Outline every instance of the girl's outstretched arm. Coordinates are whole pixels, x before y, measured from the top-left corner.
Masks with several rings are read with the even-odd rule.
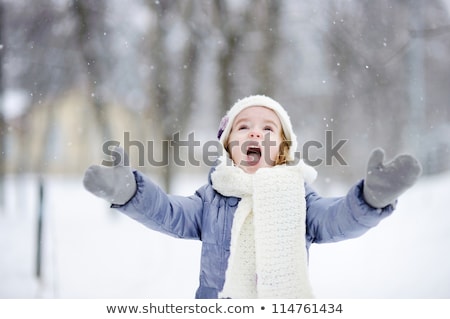
[[[134,171],[137,188],[135,195],[124,205],[113,204],[111,208],[116,208],[126,215],[147,227],[174,237],[190,239],[201,239],[201,224],[203,208],[203,188],[199,189],[196,194],[188,197],[172,195],[166,194],[160,187],[139,171]]]
[[[397,198],[417,181],[422,171],[420,163],[412,156],[408,154],[399,155],[390,162],[384,164],[384,151],[376,148],[370,155],[367,166],[366,177],[350,189],[346,196],[330,198],[321,197],[306,184],[307,220],[307,236],[310,242],[331,242],[360,236],[369,229],[375,226],[384,218],[390,215],[394,209],[397,202]]]

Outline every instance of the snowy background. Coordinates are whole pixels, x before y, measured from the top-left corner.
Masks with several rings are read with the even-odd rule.
[[[83,189],[80,177],[68,178],[49,177],[45,179],[44,212],[45,210],[43,276],[39,281],[34,276],[35,271],[37,212],[37,180],[33,175],[19,179],[9,179],[7,183],[7,208],[0,212],[0,298],[193,298],[198,281],[200,250],[200,242],[171,238],[147,229],[129,218],[109,209],[106,204]],[[318,298],[450,298],[450,196],[450,173],[422,178],[420,182],[401,197],[397,212],[360,238],[334,244],[312,245],[310,252],[310,270],[313,287]],[[203,185],[204,176],[179,176],[176,193],[189,196],[198,186]]]
[[[182,139],[192,132],[202,146],[215,138],[220,118],[236,99],[255,93],[270,95],[288,110],[299,141],[299,150],[304,158],[327,160],[338,141],[348,141],[339,151],[346,163],[337,163],[336,159],[318,166],[319,177],[314,186],[324,196],[342,195],[364,174],[367,156],[374,147],[383,147],[388,157],[405,152],[414,154],[423,164],[424,175],[418,184],[401,197],[396,213],[360,238],[334,244],[312,245],[310,252],[310,273],[317,298],[450,298],[450,89],[450,0],[308,1],[284,0],[185,0],[181,1],[107,0],[0,0],[0,298],[193,298],[198,282],[201,243],[171,238],[149,230],[115,211],[82,188],[82,175],[87,166],[102,161],[102,147],[106,141],[119,141],[125,146],[125,133],[135,142],[156,142],[144,150],[159,159],[170,150],[161,148],[179,132]],[[153,178],[169,193],[189,195],[206,182],[207,165],[169,165],[162,167],[145,163],[138,168]],[[38,176],[44,176],[42,277],[36,278],[37,232],[39,205]],[[134,168],[141,154],[129,153]],[[303,150],[310,140],[323,146]],[[206,153],[200,147],[194,150],[196,160]],[[186,158],[183,148],[177,155]]]

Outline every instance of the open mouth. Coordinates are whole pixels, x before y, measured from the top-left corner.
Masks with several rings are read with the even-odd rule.
[[[255,145],[251,146],[250,145],[247,149],[247,154],[246,152],[247,158],[247,164],[251,166],[258,164],[261,158],[261,149],[259,146]]]

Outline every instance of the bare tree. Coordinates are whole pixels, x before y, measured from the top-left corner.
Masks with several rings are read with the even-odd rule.
[[[389,153],[401,148],[401,138],[392,139],[392,136],[401,136],[402,126],[397,123],[404,123],[404,117],[407,106],[406,91],[403,85],[406,79],[405,68],[401,61],[393,61],[386,63],[387,59],[400,48],[407,33],[407,27],[404,12],[402,6],[394,5],[387,1],[377,2],[364,1],[346,6],[338,2],[330,3],[328,20],[329,26],[325,35],[331,71],[334,78],[334,85],[333,104],[329,106],[328,114],[334,119],[334,131],[336,138],[346,138],[351,140],[347,146],[347,158],[352,159],[350,174],[358,175],[365,168],[357,166],[365,161],[356,160],[361,152],[368,153],[375,145],[385,148]]]
[[[5,121],[3,110],[4,91],[4,79],[3,70],[4,52],[5,52],[3,35],[4,25],[4,7],[3,2],[0,2],[0,153],[0,208],[4,203],[4,181],[6,170],[5,171],[6,161],[5,138],[7,130],[7,125]]]
[[[220,35],[222,40],[218,57],[218,75],[219,79],[218,87],[220,91],[219,96],[219,103],[222,115],[225,113],[234,101],[234,94],[233,90],[237,83],[234,76],[238,67],[237,60],[244,35],[248,32],[252,19],[251,12],[248,5],[238,14],[230,10],[228,0],[217,0],[213,2],[212,13],[212,23]]]
[[[358,166],[361,153],[367,153],[375,145],[385,147],[390,154],[405,147],[405,123],[413,117],[410,109],[412,99],[422,107],[416,117],[426,129],[441,123],[448,124],[448,75],[443,71],[448,63],[446,53],[449,47],[448,14],[441,0],[430,1],[419,10],[423,19],[422,28],[411,25],[415,15],[410,12],[411,1],[330,1],[317,6],[293,1],[259,0],[232,1],[228,0],[201,1],[187,0],[136,1],[130,5],[117,1],[72,0],[66,1],[37,0],[32,2],[20,1],[1,1],[9,13],[1,19],[5,46],[0,51],[7,85],[26,92],[29,97],[29,110],[46,105],[49,109],[47,116],[47,135],[52,133],[53,115],[58,106],[54,101],[69,89],[84,87],[91,98],[93,112],[104,140],[111,136],[112,125],[109,121],[110,110],[106,106],[110,99],[118,97],[119,105],[139,103],[136,125],[151,124],[144,129],[154,135],[154,140],[164,140],[162,154],[172,158],[170,143],[174,133],[186,126],[199,97],[205,90],[218,94],[216,105],[222,115],[242,93],[255,92],[273,95],[282,92],[282,99],[300,107],[292,113],[306,123],[322,114],[334,120],[333,127],[336,138],[350,138],[353,142],[346,145],[345,156]],[[139,26],[110,23],[117,19],[118,8],[146,9],[151,17]],[[327,88],[315,91],[315,84],[303,92],[299,86],[299,78],[306,80],[317,64],[327,81]],[[29,115],[24,115],[17,123],[21,143],[24,150],[30,142],[37,143],[36,136],[31,132]],[[302,12],[319,8],[321,21],[288,13],[293,8]],[[414,42],[422,42],[422,71],[416,67],[420,64],[412,62]],[[173,163],[161,171],[165,186],[169,191],[175,167]],[[413,88],[413,70],[424,75],[420,91]],[[296,50],[307,53],[318,52],[328,59],[328,64],[323,63],[322,57],[299,57]],[[20,171],[32,168],[28,160],[22,156],[15,164]],[[32,165],[42,169],[47,146],[43,145],[40,163]],[[198,87],[196,79],[208,77],[208,87]],[[126,49],[120,45],[121,36],[132,39]],[[214,66],[202,74],[205,60]],[[306,73],[304,65],[309,61],[316,63]],[[299,38],[296,28],[308,25]],[[304,50],[302,41],[306,41],[314,50]],[[362,167],[351,169],[358,177]],[[147,34],[141,26],[148,23]],[[199,108],[212,107],[208,104]]]
[[[65,22],[66,14],[63,9],[53,7],[49,2],[42,0],[27,4],[20,2],[11,2],[4,4],[8,14],[4,18],[6,31],[4,40],[7,44],[7,55],[6,72],[8,76],[8,87],[24,92],[28,98],[27,102],[26,111],[16,122],[15,128],[18,135],[20,154],[26,154],[31,152],[30,145],[40,145],[36,148],[38,161],[34,163],[26,156],[20,156],[14,164],[17,172],[40,169],[44,167],[46,152],[50,140],[47,135],[42,140],[30,129],[30,110],[54,103],[56,97],[61,95],[64,90],[73,85],[73,64],[68,64],[63,53],[66,45],[70,43],[65,36],[64,32],[54,31],[63,29],[59,27]],[[55,124],[47,117],[49,129]]]
[[[279,73],[277,69],[277,56],[280,46],[280,33],[279,22],[283,2],[269,0],[259,1],[255,0],[243,1],[237,6],[230,1],[220,0],[213,2],[211,10],[211,22],[215,32],[219,35],[221,39],[217,58],[218,76],[219,102],[221,113],[225,113],[235,100],[249,94],[257,93],[273,95],[276,90],[277,80]]]
[[[277,83],[276,79],[277,72],[275,71],[276,67],[276,55],[280,37],[279,22],[281,6],[282,2],[274,0],[268,0],[261,2],[256,0],[252,5],[252,7],[257,8],[257,2],[261,11],[256,22],[256,30],[260,30],[262,42],[256,53],[256,59],[258,68],[257,77],[258,81],[256,91],[270,96],[274,94],[274,87]]]
[[[149,1],[149,6],[154,14],[156,21],[149,33],[151,39],[148,57],[153,68],[152,76],[149,85],[149,105],[147,109],[147,118],[153,118],[156,129],[153,133],[160,133],[162,155],[169,164],[163,168],[163,181],[165,189],[170,192],[175,167],[172,161],[174,154],[172,145],[174,133],[179,133],[182,127],[186,124],[190,117],[195,97],[196,88],[195,79],[197,75],[200,39],[201,35],[195,25],[195,17],[197,2],[193,1],[187,1],[179,2],[167,1]],[[179,23],[184,26],[185,36],[182,47],[181,52],[175,52],[168,44],[171,28]]]
[[[232,102],[232,98],[233,64],[236,58],[237,47],[241,39],[240,28],[236,25],[230,24],[229,14],[226,1],[219,0],[214,2],[215,6],[215,12],[214,21],[217,28],[221,31],[224,42],[223,47],[219,55],[219,75],[220,103],[223,114],[228,109]]]
[[[431,93],[443,79],[439,81],[433,80],[439,76],[440,72],[429,72],[438,65],[442,69],[447,62],[442,59],[437,60],[432,49],[434,35],[439,35],[443,41],[447,33],[448,15],[443,8],[441,1],[429,1],[426,6],[420,1],[362,1],[355,3],[345,3],[338,1],[329,2],[328,13],[329,26],[324,34],[328,51],[329,65],[334,81],[333,105],[329,105],[329,112],[335,121],[335,132],[341,137],[350,138],[348,158],[352,159],[353,167],[352,172],[360,172],[364,170],[358,155],[363,149],[366,154],[374,146],[382,146],[390,154],[406,151],[414,152],[425,160],[428,145],[436,143],[425,142],[426,123],[433,125],[443,120],[430,119],[436,111],[442,114],[446,112],[439,105],[444,103],[439,101],[444,91]],[[439,48],[448,47],[448,40],[439,42]]]
[[[104,56],[105,51],[99,44],[99,37],[97,35],[102,32],[106,32],[105,27],[102,23],[105,4],[103,0],[99,1],[79,0],[73,0],[72,7],[78,23],[77,38],[80,51],[86,70],[85,74],[88,81],[88,91],[91,94],[95,116],[103,137],[103,141],[111,138],[111,130],[108,122],[107,111],[105,100],[105,94],[102,90],[103,80],[105,76],[101,65],[105,63]]]

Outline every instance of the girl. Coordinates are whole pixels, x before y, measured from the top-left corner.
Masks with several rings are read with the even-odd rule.
[[[87,190],[111,203],[114,208],[152,229],[179,238],[197,239],[202,241],[201,266],[196,298],[312,298],[313,294],[308,275],[308,249],[312,243],[327,243],[360,236],[393,212],[397,197],[416,182],[421,173],[421,166],[415,158],[409,155],[400,155],[388,164],[383,164],[383,151],[378,149],[371,154],[365,179],[353,186],[345,196],[334,198],[321,198],[309,185],[316,178],[316,171],[301,160],[295,161],[297,139],[288,115],[282,106],[271,98],[260,95],[253,95],[236,102],[221,121],[218,138],[225,151],[217,165],[211,169],[208,182],[189,197],[168,195],[140,172],[122,164],[112,167],[94,165],[88,168],[83,181]]]

